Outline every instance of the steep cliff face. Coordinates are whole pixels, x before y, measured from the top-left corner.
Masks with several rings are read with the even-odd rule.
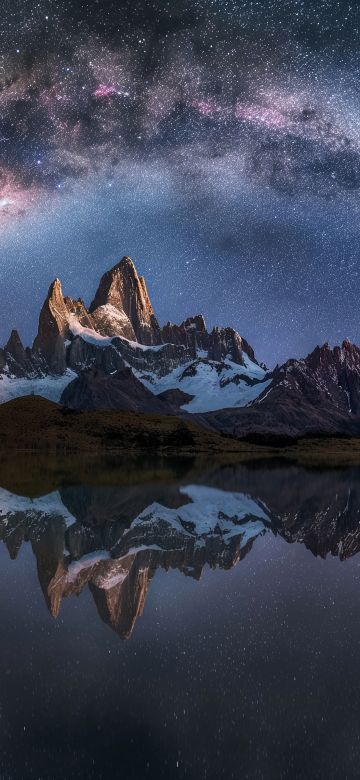
[[[23,364],[26,360],[26,352],[19,335],[17,330],[12,330],[9,339],[4,348],[5,352],[7,352],[19,365]]]
[[[220,361],[226,357],[230,358],[233,362],[244,365],[242,339],[238,333],[231,328],[223,328],[215,327],[210,335],[209,346],[209,358],[213,360]]]
[[[71,323],[72,318],[75,318],[78,323],[83,327],[90,328],[94,328],[95,324],[93,318],[88,311],[82,299],[80,298],[75,300],[68,296],[64,298],[65,305],[69,315],[70,315],[69,320]]]
[[[47,297],[41,310],[39,319],[38,332],[33,345],[33,353],[44,359],[50,371],[55,374],[63,374],[66,368],[65,349],[65,340],[67,337],[69,329],[69,311],[63,296],[60,279],[56,279],[50,286]]]
[[[330,405],[338,412],[348,416],[360,413],[360,349],[348,341],[344,341],[341,346],[336,346],[332,349],[327,343],[317,347],[303,360],[291,359],[275,370],[270,396],[276,390],[284,395],[301,396],[310,406],[320,409],[325,409]]]
[[[121,261],[103,275],[93,301],[90,307],[90,311],[94,316],[95,320],[104,316],[104,312],[98,312],[99,307],[106,307],[108,314],[109,307],[123,315],[123,325],[121,330],[119,319],[119,330],[116,335],[121,335],[127,338],[132,337],[132,332],[135,336],[135,340],[148,345],[162,343],[161,331],[153,310],[148,294],[144,277],[138,275],[134,264],[130,258],[125,255]]]
[[[195,358],[198,350],[200,350],[207,353],[207,357],[211,360],[222,361],[225,357],[240,365],[244,365],[244,353],[249,357],[252,362],[257,363],[253,349],[245,339],[241,337],[239,333],[232,328],[228,327],[214,327],[210,333],[207,329],[204,317],[200,314],[193,317],[188,318],[179,325],[168,322],[161,330],[163,340],[176,344],[182,344],[192,350]]]
[[[123,358],[112,342],[108,343],[104,346],[100,346],[76,335],[76,337],[72,339],[67,348],[67,364],[71,370],[77,373],[95,367],[109,374],[124,367],[125,363]]]
[[[169,321],[162,329],[161,333],[164,342],[169,342],[173,344],[181,344],[192,351],[193,357],[196,357],[197,350],[207,351],[209,347],[209,336],[204,318],[201,314],[194,317],[189,317],[179,325],[177,325]]]

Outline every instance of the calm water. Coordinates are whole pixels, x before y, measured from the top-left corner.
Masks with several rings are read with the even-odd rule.
[[[0,626],[0,778],[218,778],[358,778],[360,762],[360,470],[308,470],[290,465],[224,466],[178,462],[159,464],[77,464],[70,461],[57,464],[23,460],[0,464]]]

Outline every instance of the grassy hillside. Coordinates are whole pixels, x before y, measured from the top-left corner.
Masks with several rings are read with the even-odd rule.
[[[241,447],[236,441],[205,430],[192,423],[172,416],[131,412],[103,411],[73,411],[40,397],[33,396],[14,399],[0,406],[0,451],[19,450],[62,452],[87,452],[108,451],[112,452],[150,450],[185,453],[202,452],[237,451]]]
[[[19,397],[0,405],[0,469],[8,472],[13,455],[19,465],[19,457],[30,466],[28,453],[35,453],[42,458],[44,475],[59,471],[78,473],[80,468],[82,479],[93,478],[99,467],[98,455],[114,458],[112,465],[108,463],[104,470],[108,479],[119,480],[119,467],[125,481],[136,471],[136,458],[140,459],[139,471],[143,472],[143,479],[158,479],[157,471],[164,477],[164,457],[170,479],[174,470],[179,471],[179,456],[183,456],[185,470],[189,468],[188,459],[196,457],[197,461],[252,460],[266,459],[274,457],[297,462],[303,465],[330,467],[360,464],[360,439],[325,437],[315,439],[305,438],[290,443],[257,444],[233,439],[202,428],[191,421],[164,415],[109,411],[72,411],[40,397]],[[177,462],[171,465],[171,456],[176,456]],[[71,455],[76,459],[72,464]],[[85,455],[92,456],[84,460]]]

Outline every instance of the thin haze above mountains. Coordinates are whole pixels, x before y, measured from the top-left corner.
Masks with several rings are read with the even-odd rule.
[[[321,342],[360,341],[358,306],[360,148],[358,78],[358,11],[355,3],[275,0],[179,3],[151,2],[37,2],[6,2],[0,25],[0,226],[1,344],[7,340],[9,325],[17,327],[26,343],[33,339],[44,288],[59,274],[70,293],[92,299],[98,277],[124,253],[133,256],[140,271],[149,278],[151,297],[161,324],[169,319],[181,321],[194,312],[203,311],[210,325],[231,325],[249,338],[259,358],[271,365],[292,355],[301,356]]]

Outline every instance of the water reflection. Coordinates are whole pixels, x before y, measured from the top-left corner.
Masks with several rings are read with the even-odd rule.
[[[359,469],[331,470],[309,470],[295,466],[264,464],[260,466],[235,465],[180,471],[180,478],[165,472],[163,479],[139,481],[139,470],[121,484],[69,484],[68,478],[58,489],[37,497],[21,496],[4,486],[0,491],[0,536],[12,559],[16,559],[22,544],[29,543],[35,556],[39,581],[49,610],[54,617],[58,616],[63,598],[80,594],[86,586],[90,590],[100,618],[124,639],[129,637],[142,610],[151,581],[157,569],[176,569],[186,576],[199,579],[205,565],[229,570],[250,553],[257,537],[269,533],[280,535],[287,543],[300,542],[316,556],[334,555],[343,560],[356,554],[360,548],[360,513]]]

